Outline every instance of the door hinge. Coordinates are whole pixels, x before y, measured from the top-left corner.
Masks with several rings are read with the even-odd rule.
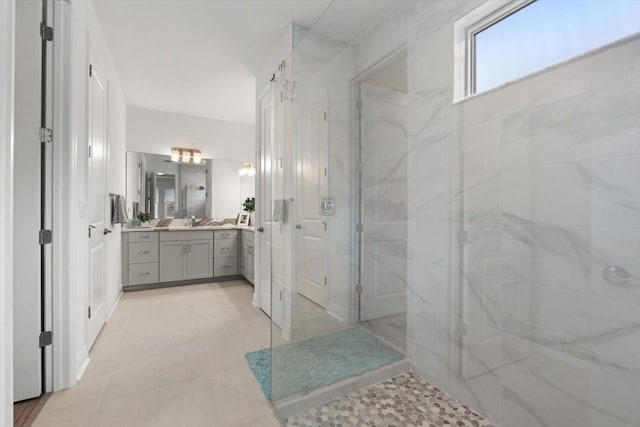
[[[91,158],[92,156],[92,145],[89,145],[88,148],[88,157]]]
[[[52,344],[52,331],[44,331],[40,333],[39,338],[39,348],[43,348]]]
[[[92,77],[92,64],[90,64],[89,69],[89,76]]]
[[[328,284],[328,280],[326,276],[324,278],[324,286],[327,286]]]
[[[324,121],[327,121],[327,112],[324,112]]]
[[[44,229],[46,230],[39,230],[39,244],[41,245],[50,244],[52,241],[52,230],[48,230]]]
[[[362,233],[363,231],[363,224],[359,223],[361,224],[356,224],[356,232],[358,233]]]
[[[92,315],[91,310],[91,306],[89,306],[88,309],[88,318],[91,319],[91,313]]]
[[[361,284],[357,284],[359,285],[356,285],[356,293],[358,294],[362,294],[363,290],[363,286]]]
[[[39,130],[39,139],[41,143],[51,143],[53,140],[52,129],[51,129],[44,127],[40,127]]]
[[[46,41],[53,41],[53,28],[46,25],[47,24],[41,23],[40,26],[40,34],[42,39]]]

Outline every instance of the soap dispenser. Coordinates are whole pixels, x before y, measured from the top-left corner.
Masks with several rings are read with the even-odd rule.
[[[196,226],[196,219],[194,215],[192,215],[191,220],[191,226],[194,227]]]

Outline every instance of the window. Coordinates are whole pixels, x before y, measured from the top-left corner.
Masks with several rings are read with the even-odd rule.
[[[588,52],[636,33],[640,32],[640,0],[515,0],[508,2],[490,1],[455,23],[456,51],[456,88],[455,99],[460,100],[467,96],[485,91]]]

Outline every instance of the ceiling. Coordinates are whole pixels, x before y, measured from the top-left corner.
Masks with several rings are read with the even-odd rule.
[[[286,34],[292,21],[310,28],[329,4],[330,0],[94,0],[95,8],[125,91],[128,104],[138,107],[205,117],[234,122],[253,124],[255,111],[255,75],[278,43]]]

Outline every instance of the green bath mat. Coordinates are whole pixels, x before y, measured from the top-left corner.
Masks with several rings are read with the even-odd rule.
[[[272,349],[265,349],[245,354],[246,359],[267,398],[275,400],[300,393],[305,389],[314,389],[336,383],[376,369],[404,358],[403,354],[386,345],[369,333],[361,329],[354,328],[283,345]],[[271,359],[273,351],[273,397],[271,387]]]

